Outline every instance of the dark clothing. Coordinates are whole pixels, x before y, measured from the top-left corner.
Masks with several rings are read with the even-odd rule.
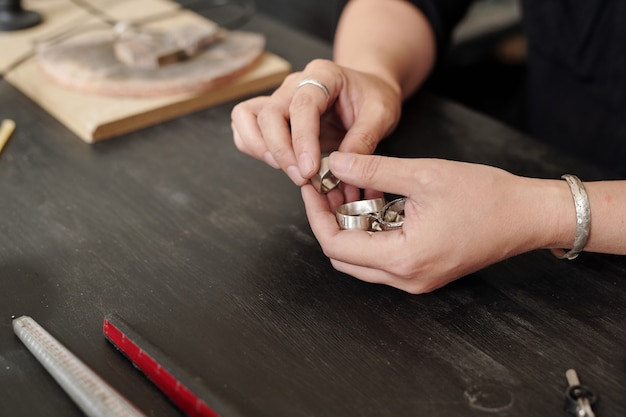
[[[528,41],[528,104],[529,128],[532,135],[565,151],[609,168],[626,178],[626,23],[626,2],[619,0],[600,0],[588,1],[566,0],[523,0],[523,23]],[[411,0],[429,19],[435,32],[440,56],[449,42],[451,32],[472,2],[468,0]]]

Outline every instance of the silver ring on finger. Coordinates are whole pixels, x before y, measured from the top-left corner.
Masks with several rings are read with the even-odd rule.
[[[304,86],[309,84],[317,87],[321,89],[325,95],[328,100],[329,96],[329,91],[327,87],[321,82],[315,79],[311,78],[308,78],[301,81],[297,84],[296,89],[298,89]]]

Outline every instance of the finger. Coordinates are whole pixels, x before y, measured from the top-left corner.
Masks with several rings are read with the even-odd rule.
[[[371,283],[388,285],[393,286],[396,280],[394,276],[387,272],[367,267],[351,264],[333,259],[331,259],[331,264],[336,270],[354,277],[360,280]]]
[[[414,159],[410,161],[399,158],[393,158],[374,155],[359,155],[354,153],[334,152],[330,155],[329,166],[334,175],[342,181],[366,189],[378,190],[384,192],[408,196],[418,184],[414,168],[419,161]]]
[[[257,120],[263,139],[268,150],[271,154],[276,163],[291,179],[296,185],[303,185],[307,180],[301,175],[297,166],[297,162],[292,143],[289,119],[289,103],[292,97],[292,90],[291,83],[286,82],[279,89],[275,91],[271,98],[259,112]]]
[[[262,148],[260,145],[256,151],[250,151],[249,147],[245,145],[241,136],[238,131],[237,126],[231,123],[231,128],[233,132],[233,137],[237,148],[241,151],[245,153],[258,159],[263,159],[267,164],[276,169],[280,168],[269,151],[265,150],[267,149],[261,142]],[[258,154],[262,154],[261,158]]]
[[[384,193],[380,191],[375,190],[365,189],[364,192],[364,198],[367,199],[373,199],[382,198],[384,197]]]
[[[412,294],[421,294],[431,292],[445,285],[449,281],[443,281],[433,280],[426,277],[419,279],[414,278],[410,279],[404,279],[388,272],[334,260],[331,260],[331,263],[336,270],[347,274],[366,282],[387,285]]]
[[[240,151],[245,153],[258,159],[262,159],[264,154],[267,150],[266,146],[257,122],[257,114],[269,97],[257,97],[238,104],[233,108],[231,115],[231,126],[233,133],[236,146]]]
[[[338,198],[343,198],[339,190],[334,190],[326,196],[320,194],[310,185],[306,185],[301,188],[302,197],[305,204],[305,210],[313,231],[317,238],[317,233],[332,236],[340,231],[334,212],[331,207],[327,197],[333,196],[336,202]],[[315,222],[315,227],[312,226]]]
[[[335,188],[326,194],[327,199],[329,203],[329,207],[332,213],[335,213],[338,207],[343,204],[350,202],[356,201],[360,199],[360,190],[356,187],[346,184],[340,184],[340,186]],[[384,195],[382,193],[378,193],[380,198]]]
[[[310,178],[319,170],[320,162],[320,117],[327,111],[331,97],[335,96],[331,75],[323,71],[317,71],[315,77],[306,77],[296,85],[289,110],[291,125],[292,142],[301,175],[306,178]]]
[[[349,184],[345,183],[341,183],[340,186],[344,196],[345,202],[351,202],[359,200],[361,196],[360,194],[360,190],[359,188]]]
[[[346,202],[344,194],[341,187],[337,187],[332,190],[326,194],[326,196],[331,213],[335,213],[338,207]]]
[[[379,126],[375,123],[371,123],[375,119],[368,119],[367,121],[364,120],[360,120],[348,130],[343,140],[340,144],[338,150],[344,152],[351,152],[366,155],[372,154],[375,150],[383,135]]]
[[[339,150],[345,152],[352,152],[367,155],[372,154],[383,137],[384,137],[393,129],[397,122],[398,115],[395,110],[396,106],[376,98],[369,100],[365,98],[351,126],[340,145]]]

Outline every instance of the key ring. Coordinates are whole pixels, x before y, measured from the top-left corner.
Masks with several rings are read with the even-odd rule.
[[[402,197],[387,203],[384,198],[357,201],[344,204],[339,207],[336,212],[337,221],[341,229],[348,230],[383,231],[393,230],[402,228],[404,219],[404,208],[407,197]]]

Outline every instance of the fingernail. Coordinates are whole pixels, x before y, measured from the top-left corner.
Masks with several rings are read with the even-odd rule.
[[[286,172],[289,177],[295,184],[299,186],[303,185],[306,181],[305,180],[301,175],[299,169],[294,165],[292,165],[287,168]]]
[[[330,170],[335,174],[342,173],[346,173],[350,171],[354,163],[355,159],[355,155],[351,153],[337,152],[333,152],[330,156],[329,162]]]
[[[272,152],[266,151],[263,156],[264,161],[269,165],[276,169],[279,169],[280,167],[276,161],[271,153]]]
[[[299,164],[300,172],[304,174],[307,177],[312,175],[314,170],[314,165],[313,160],[309,153],[305,151],[299,156],[298,160]]]

